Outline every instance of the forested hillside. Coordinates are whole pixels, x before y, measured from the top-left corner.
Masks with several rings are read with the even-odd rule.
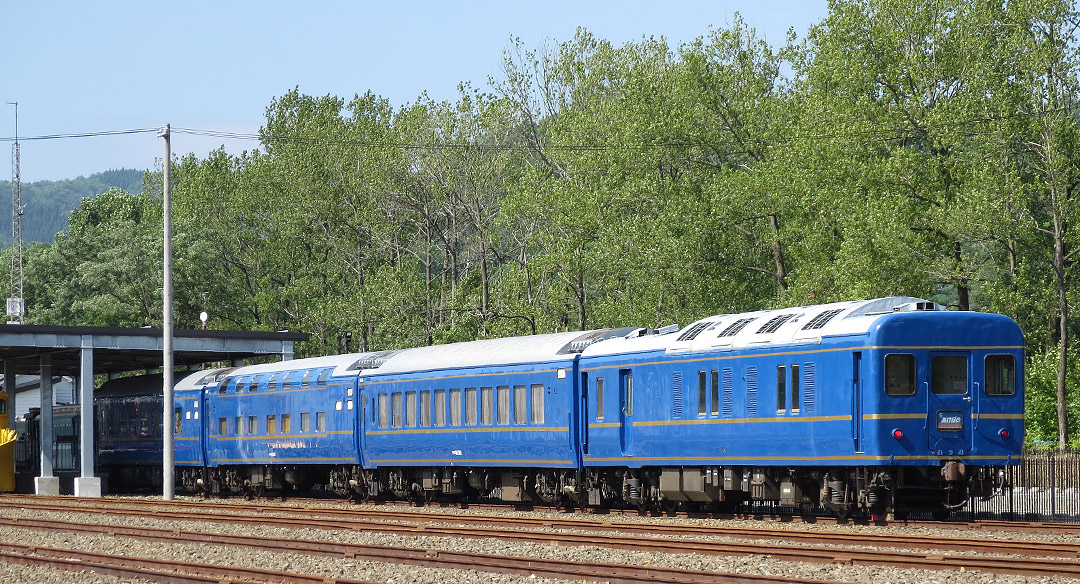
[[[453,103],[420,99],[398,108],[371,91],[347,97],[289,92],[270,101],[259,150],[235,157],[221,151],[172,161],[176,323],[193,329],[205,309],[214,328],[310,331],[299,356],[343,351],[351,333],[351,349],[377,350],[488,337],[614,326],[662,326],[720,313],[894,295],[926,297],[958,309],[1002,312],[1018,320],[1027,337],[1028,439],[1079,444],[1080,367],[1076,358],[1080,239],[1077,17],[1071,1],[1014,2],[835,0],[826,19],[784,46],[769,45],[741,20],[675,47],[656,37],[616,46],[582,29],[572,40],[531,50],[516,41],[504,53],[504,68],[485,92],[466,86]],[[83,204],[54,245],[39,245],[27,253],[27,317],[34,323],[141,325],[161,322],[161,172],[145,196],[114,191]]]
[[[127,169],[106,171],[75,179],[55,181],[39,181],[20,185],[24,211],[21,227],[24,245],[35,242],[51,243],[57,233],[67,228],[68,217],[72,210],[76,209],[84,198],[96,196],[113,188],[136,194],[141,192],[144,171]],[[0,232],[0,246],[10,246],[12,234],[11,223],[11,181],[0,181],[0,225],[6,226]]]

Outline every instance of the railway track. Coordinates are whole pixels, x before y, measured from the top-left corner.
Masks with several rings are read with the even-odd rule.
[[[1080,544],[1064,542],[1007,541],[969,538],[942,540],[923,536],[853,534],[690,526],[663,526],[577,520],[467,516],[414,512],[388,517],[385,511],[371,516],[372,511],[264,506],[245,506],[144,501],[105,502],[104,508],[93,511],[78,505],[44,502],[34,508],[44,511],[89,511],[107,514],[150,517],[158,519],[218,522],[232,524],[245,523],[266,527],[333,529],[461,538],[483,538],[566,546],[595,546],[670,554],[677,553],[735,556],[761,555],[789,561],[901,567],[946,570],[979,570],[991,573],[1080,578]],[[768,540],[768,544],[679,538],[689,533],[747,540]],[[912,552],[927,549],[938,551],[960,550],[1013,555],[1009,557]],[[824,547],[820,544],[901,547],[909,551],[875,550]],[[8,520],[8,526],[51,529],[47,524],[32,524],[29,519]],[[430,525],[430,522],[482,524],[467,526]],[[536,531],[540,528],[574,529],[585,532]],[[116,526],[91,526],[120,533]],[[3,497],[0,506],[17,504]],[[181,511],[183,507],[197,507],[197,511]]]
[[[627,584],[669,583],[673,584],[753,582],[759,584],[779,584],[785,582],[800,584],[822,584],[823,580],[718,573],[682,569],[525,558],[424,549],[412,549],[287,538],[228,535],[179,530],[88,524],[36,519],[18,519],[0,522],[11,527],[42,530],[104,534],[114,537],[125,537],[161,542],[189,544],[193,542],[244,547],[265,551],[346,558],[448,569],[475,570],[520,575]],[[278,582],[351,583],[355,581],[260,570],[193,564],[60,550],[0,543],[0,549],[9,549],[20,556],[41,555],[60,559],[61,564],[77,561],[82,567],[103,565],[87,561],[103,562],[110,568],[126,564],[155,571],[170,570],[197,575],[212,574],[211,578],[191,582],[221,582],[220,576]]]
[[[1080,558],[1080,542],[1055,542],[959,537],[940,538],[891,532],[879,534],[736,527],[720,525],[686,525],[603,521],[568,518],[516,517],[492,515],[460,515],[415,511],[396,513],[373,509],[221,504],[199,504],[140,500],[116,502],[101,499],[90,511],[71,503],[76,500],[59,498],[54,505],[35,506],[43,510],[58,511],[79,510],[83,512],[121,514],[154,518],[161,518],[160,508],[171,509],[169,517],[178,520],[213,522],[229,521],[289,528],[296,527],[295,520],[302,519],[307,528],[377,531],[406,535],[415,534],[414,524],[424,523],[468,525],[478,529],[468,530],[455,527],[425,527],[422,535],[444,535],[452,537],[495,538],[527,538],[526,530],[553,529],[587,532],[630,534],[670,538],[707,536],[734,539],[783,541],[790,544],[886,547],[926,551],[974,552],[1039,557]],[[20,507],[18,503],[0,498],[0,507]],[[504,536],[491,531],[510,527],[516,530]],[[573,536],[559,536],[556,540],[569,542]],[[534,532],[537,538],[545,537],[542,532]]]

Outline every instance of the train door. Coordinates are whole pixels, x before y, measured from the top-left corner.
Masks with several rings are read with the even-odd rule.
[[[970,368],[970,352],[935,352],[930,354],[930,390],[928,394],[928,408],[929,450],[938,456],[965,455],[971,446],[971,428],[972,398]]]
[[[633,401],[633,377],[630,369],[622,369],[619,371],[620,393],[620,442],[623,456],[633,455],[632,443]]]
[[[595,418],[595,412],[594,408],[590,402],[589,381],[589,376],[587,372],[580,373],[580,393],[582,400],[582,406],[581,410],[583,414],[581,418],[582,446],[582,451],[585,456],[589,455],[589,428],[590,422]]]
[[[852,434],[855,452],[862,453],[863,449],[861,442],[862,428],[862,402],[861,395],[862,391],[861,374],[861,352],[853,352],[852,389]]]

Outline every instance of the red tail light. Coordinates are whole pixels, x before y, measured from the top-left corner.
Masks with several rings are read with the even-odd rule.
[[[893,437],[898,440],[904,438],[904,432],[900,429],[894,429],[892,432]]]
[[[1008,438],[1010,434],[1008,430],[1004,428],[1003,428],[999,430],[998,435],[1003,439],[1004,439]]]

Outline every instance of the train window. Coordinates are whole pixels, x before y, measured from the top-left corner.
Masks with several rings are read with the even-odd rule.
[[[707,372],[704,370],[699,370],[698,375],[698,417],[704,417],[707,412]]]
[[[248,416],[248,435],[258,435],[258,430],[257,425],[258,417],[256,416]]]
[[[450,426],[462,426],[462,413],[461,388],[450,389]],[[475,412],[475,407],[473,411]]]
[[[465,388],[465,404],[464,408],[465,414],[465,424],[469,426],[477,425],[478,419],[477,417],[479,404],[477,388]]]
[[[218,394],[222,394],[226,393],[229,383],[234,379],[230,378],[226,378],[219,383],[218,390]]]
[[[305,373],[301,381],[301,388],[307,388],[311,386],[311,380],[315,373],[315,370],[309,370],[305,372]]]
[[[219,418],[219,422],[218,437],[225,437],[228,433],[228,429],[227,418],[221,417]]]
[[[597,377],[596,382],[596,418],[598,422],[604,420],[604,377]]]
[[[786,367],[783,365],[777,365],[777,413],[783,413],[787,411],[787,403],[786,392],[787,376]]]
[[[181,406],[174,409],[174,434],[178,434],[182,433],[182,429],[183,415]]]
[[[914,395],[916,388],[916,360],[913,354],[887,354],[885,358],[885,394],[891,396],[909,396]]]
[[[800,410],[800,389],[799,366],[798,364],[791,364],[791,382],[790,408],[792,413],[798,413]]]
[[[286,414],[281,415],[282,421],[281,427],[282,433],[286,434],[291,433],[291,414]]]
[[[934,394],[959,395],[967,393],[967,372],[968,366],[966,357],[957,355],[939,355],[932,358],[932,390]]]
[[[500,425],[508,425],[510,422],[510,390],[509,386],[497,386],[498,411],[497,422]]]
[[[305,412],[301,414],[301,425],[300,432],[305,433],[311,431],[311,417],[310,413]]]
[[[514,385],[514,423],[521,425],[526,424],[527,416],[527,407],[528,401],[527,386],[523,385]]]
[[[248,386],[248,392],[257,392],[259,383],[262,377],[261,375],[257,375],[252,377]]]
[[[267,383],[267,391],[274,391],[278,389],[279,381],[284,374],[285,373],[277,373],[270,376]]]
[[[402,393],[394,393],[391,398],[392,414],[391,423],[392,427],[398,428],[403,426],[402,419],[403,412],[402,399]]]
[[[406,392],[405,417],[405,423],[406,427],[416,427],[416,413],[417,405],[416,400],[417,398],[415,390]]]
[[[276,416],[274,415],[267,415],[266,430],[268,435],[277,433]]]
[[[1014,355],[1003,354],[1005,355],[988,355],[985,360],[985,394],[993,396],[1008,396],[1015,395],[1016,389],[1016,369]]]
[[[329,376],[332,371],[332,368],[326,368],[320,372],[317,382],[317,385],[321,387],[326,385],[327,380]]]
[[[385,428],[389,426],[389,398],[388,394],[378,394],[378,401],[377,411],[378,421],[378,427]]]
[[[446,425],[446,389],[436,389],[434,393],[434,425],[437,427],[442,427]]]
[[[420,425],[423,427],[430,427],[432,424],[432,414],[431,410],[432,406],[430,390],[424,390],[420,392]]]
[[[710,399],[711,405],[711,414],[714,416],[718,416],[720,411],[720,401],[719,370],[712,368],[711,373],[710,385],[711,395]]]
[[[493,387],[481,387],[481,425],[494,425],[494,410]]]
[[[532,424],[543,424],[545,420],[545,405],[544,401],[545,391],[545,386],[542,384],[533,384],[531,387],[531,416],[530,420]]]
[[[327,426],[326,422],[327,420],[327,416],[326,412],[316,412],[316,427],[315,429],[316,433],[322,433],[326,431]]]
[[[292,383],[292,378],[295,373],[289,372],[284,374],[281,385],[281,387],[284,390],[291,389],[293,384]]]
[[[244,425],[244,418],[238,415],[235,419],[235,434],[238,436],[243,435]]]

